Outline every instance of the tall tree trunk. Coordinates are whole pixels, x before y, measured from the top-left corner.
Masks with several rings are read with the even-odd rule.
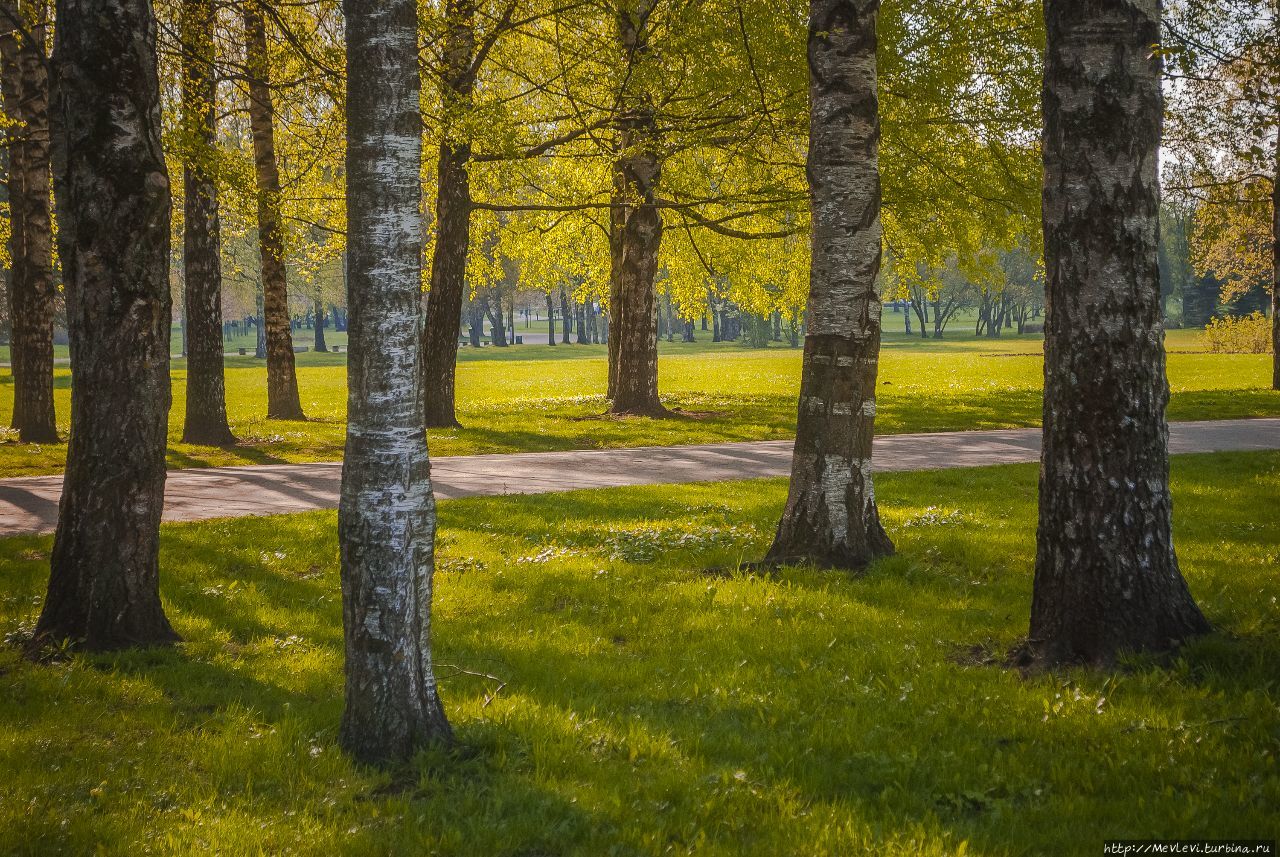
[[[264,297],[260,281],[255,294],[255,310],[257,314],[255,321],[255,359],[265,359],[267,355],[265,326],[264,319]]]
[[[421,160],[417,14],[415,0],[346,0],[348,145],[347,168],[350,336],[348,422],[339,513],[345,649],[345,707],[339,736],[340,744],[358,760],[381,764],[405,761],[424,745],[452,740],[433,672],[430,635],[436,517],[422,413],[421,339],[422,335],[420,174]]]
[[[469,341],[472,347],[477,348],[482,346],[484,315],[484,310],[477,300],[472,300],[467,308]]]
[[[1273,265],[1271,289],[1271,312],[1273,368],[1273,389],[1280,390],[1280,134],[1277,134],[1275,154],[1275,169],[1272,176],[1272,257]]]
[[[319,285],[317,285],[314,303],[314,338],[313,342],[314,350],[318,352],[327,352],[328,348],[325,333],[326,312]]]
[[[657,126],[652,105],[644,92],[624,92],[624,105],[617,120],[618,154],[613,166],[610,236],[610,304],[609,393],[611,413],[656,416],[669,415],[659,400],[657,370],[657,334],[655,320],[655,283],[663,226],[656,204],[656,187],[661,173],[656,145]],[[658,0],[629,0],[620,4],[615,21],[621,53],[632,64],[640,64],[649,52],[649,19]]]
[[[574,315],[565,286],[561,284],[560,291],[560,300],[562,323],[562,336],[561,340],[562,344],[570,344],[574,321]]]
[[[501,292],[496,289],[486,296],[478,296],[489,318],[491,326],[491,337],[493,345],[500,347],[507,347],[507,340],[501,300]]]
[[[1048,44],[1044,79],[1043,206],[1046,282],[1045,386],[1038,531],[1029,648],[1038,662],[1108,664],[1123,650],[1162,650],[1209,629],[1180,573],[1172,541],[1168,467],[1167,386],[1158,271],[1159,199],[1158,161],[1162,113],[1160,60],[1149,47],[1160,39],[1159,2],[1047,0],[1045,11]]]
[[[170,403],[170,188],[161,141],[161,116],[156,61],[156,23],[148,0],[59,0],[53,66],[53,164],[73,375],[70,439],[47,597],[36,630],[36,644],[72,641],[90,651],[171,643],[179,639],[164,614],[159,595],[159,527],[164,496],[167,419]]]
[[[461,310],[464,299],[472,201],[467,166],[471,156],[470,141],[455,134],[453,120],[469,106],[476,76],[472,67],[476,46],[474,23],[474,0],[445,0],[446,27],[443,72],[440,82],[440,94],[446,119],[439,150],[436,213],[436,237],[431,265],[424,346],[425,423],[429,427],[456,427],[456,368]]]
[[[875,288],[881,261],[880,178],[878,168],[879,123],[877,94],[876,31],[879,0],[811,0],[808,42],[811,112],[808,163],[813,228],[808,330],[804,350],[797,432],[788,500],[766,563],[809,562],[820,566],[856,569],[894,551],[880,521],[874,497],[871,468],[876,376],[880,341],[881,304]]]
[[[257,193],[257,207],[266,338],[268,419],[302,420],[306,418],[300,403],[293,347],[284,254],[280,180],[275,151],[273,106],[270,79],[270,69],[264,19],[259,0],[244,0],[243,13],[248,67],[249,111],[253,142]]]
[[[213,71],[215,12],[212,0],[182,0],[181,27],[185,49],[182,55],[182,104],[184,141],[188,154],[184,168],[184,296],[187,367],[186,402],[182,442],[221,446],[237,442],[228,424],[225,400],[219,210],[218,193],[212,167],[216,135],[216,83]]]
[[[554,304],[551,292],[546,293],[546,302],[548,317],[548,344],[552,346],[556,346],[556,331],[554,311]]]
[[[575,308],[576,322],[576,340],[577,344],[590,344],[590,338],[586,328],[587,315],[586,308],[586,302],[577,303]]]
[[[53,329],[56,293],[52,270],[52,234],[49,202],[50,184],[49,87],[45,49],[47,7],[43,0],[4,0],[0,17],[0,54],[2,69],[4,111],[13,123],[6,132],[9,152],[10,272],[8,293],[11,325],[10,347],[14,394],[11,424],[23,442],[52,444],[58,441],[53,390]],[[14,26],[14,21],[23,21],[24,34]]]

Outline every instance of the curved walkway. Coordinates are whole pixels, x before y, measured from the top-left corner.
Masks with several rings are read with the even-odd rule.
[[[536,493],[636,485],[721,481],[786,476],[790,468],[792,440],[682,446],[446,457],[432,459],[433,484],[437,498]],[[342,463],[319,463],[174,470],[168,472],[164,519],[170,521],[279,514],[337,507]],[[1041,429],[1023,429],[878,436],[875,440],[873,463],[877,471],[928,470],[1038,461]],[[1171,423],[1171,453],[1280,449],[1280,418]],[[52,532],[56,525],[62,476],[0,479],[0,536]]]

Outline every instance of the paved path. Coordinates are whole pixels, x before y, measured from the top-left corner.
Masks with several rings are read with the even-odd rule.
[[[782,476],[789,474],[792,440],[686,446],[446,457],[432,459],[432,478],[439,498],[548,492],[633,485],[702,482]],[[287,513],[337,507],[341,463],[321,463],[173,470],[167,475],[165,519],[172,521]],[[1005,430],[882,436],[875,439],[874,464],[878,472],[972,467],[1039,460],[1040,429]],[[1172,453],[1280,449],[1280,418],[1179,423],[1171,425]],[[62,476],[0,479],[0,536],[53,531]]]

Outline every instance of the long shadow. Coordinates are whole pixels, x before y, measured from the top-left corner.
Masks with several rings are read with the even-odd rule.
[[[290,462],[285,459],[272,454],[265,448],[257,446],[235,445],[236,446],[216,448],[224,454],[231,453],[242,459],[248,464],[285,464]],[[192,468],[200,468],[214,466],[208,460],[178,449],[171,444],[167,451],[167,463],[170,470]],[[220,463],[215,466],[231,466]]]

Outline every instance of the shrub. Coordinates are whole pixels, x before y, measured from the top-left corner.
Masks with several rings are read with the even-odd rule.
[[[1271,349],[1271,321],[1260,312],[1256,311],[1247,316],[1227,316],[1210,320],[1204,329],[1203,340],[1211,352],[1218,353],[1268,353]]]

